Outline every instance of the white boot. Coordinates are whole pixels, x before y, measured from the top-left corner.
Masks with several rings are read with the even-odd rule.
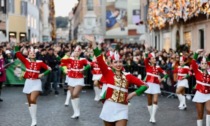
[[[97,93],[99,92],[97,91],[98,87],[94,86],[95,97],[94,100],[97,101],[99,100],[98,97]]]
[[[179,104],[178,108],[181,108],[182,106],[182,100],[181,102],[182,98],[181,100],[181,94],[177,94],[178,100],[179,100]]]
[[[203,126],[203,120],[197,120],[197,126]]]
[[[156,122],[155,116],[156,114],[157,108],[158,110],[158,105],[154,104],[153,104],[151,118],[151,122],[154,123]]]
[[[76,107],[76,112],[75,116],[78,117],[80,116],[80,106],[79,102],[80,104],[80,99],[78,98],[75,99]]]
[[[69,90],[68,89],[66,99],[64,105],[67,106],[69,105],[71,94]]]
[[[97,93],[97,101],[99,101],[101,99],[100,95],[101,91],[102,90],[97,87],[97,91],[96,89]]]
[[[79,103],[79,98],[76,98],[71,100],[74,113],[71,117],[72,119],[79,118],[80,114]]]
[[[206,126],[210,126],[210,115],[206,115]]]
[[[182,106],[178,109],[182,110],[186,110],[187,109],[186,100],[185,96],[183,95],[181,95],[181,100]]]
[[[37,105],[35,104],[31,104],[30,110],[31,114],[32,122],[31,126],[36,126],[37,124],[37,119],[36,115],[37,111]]]
[[[150,113],[150,118],[149,122],[153,122],[151,121],[152,109],[152,105],[150,106],[146,106],[148,107],[149,115]]]

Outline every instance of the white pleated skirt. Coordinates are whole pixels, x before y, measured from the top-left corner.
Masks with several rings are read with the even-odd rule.
[[[182,87],[189,88],[188,80],[186,79],[182,80],[179,80],[177,83],[177,87]]]
[[[74,78],[68,77],[68,85],[72,87],[75,87],[80,85],[81,86],[85,86],[84,82],[84,78]]]
[[[128,120],[128,105],[124,105],[124,104],[117,103],[107,100],[106,100],[103,106],[100,116],[101,119],[108,122],[114,122],[125,119],[126,120]]]
[[[150,94],[160,94],[161,93],[160,86],[159,84],[152,83],[148,82],[147,84],[149,87],[145,92],[145,93]]]
[[[34,80],[30,79],[26,79],[23,90],[23,93],[28,94],[29,94],[34,91],[40,91],[41,93],[42,89],[42,84],[40,79],[36,79]]]
[[[204,94],[198,91],[197,90],[194,96],[193,101],[193,102],[202,103],[204,103],[210,100],[210,94]]]
[[[95,81],[96,80],[100,80],[102,76],[102,74],[93,74],[92,80]]]

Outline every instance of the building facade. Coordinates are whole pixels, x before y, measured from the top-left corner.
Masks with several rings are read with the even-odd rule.
[[[156,0],[150,1],[141,0],[142,6],[148,9],[142,9],[141,15],[146,23],[147,27],[147,31],[145,34],[145,41],[152,45],[158,49],[163,49],[163,48],[167,50],[171,48],[176,49],[180,48],[180,45],[185,45],[194,51],[199,48],[207,50],[210,45],[210,36],[208,36],[208,32],[210,32],[210,26],[209,28],[210,22],[209,18],[210,12],[210,1],[189,1],[191,2],[182,1],[182,3],[179,1],[166,1],[160,2]],[[145,14],[148,15],[145,20]]]
[[[39,41],[40,41],[40,37],[41,35],[40,31],[40,27],[39,23],[41,23],[43,22],[40,22],[39,9],[40,4],[39,0],[28,0],[27,3],[28,1],[27,10],[28,11],[27,18],[27,27],[28,37],[28,41],[33,42],[31,43],[35,43]]]
[[[43,24],[42,27],[42,32],[41,30],[42,36],[43,43],[44,42],[48,42],[52,40],[51,37],[51,29],[50,25],[51,26],[49,21],[50,7],[49,0],[42,0],[41,9],[42,7],[41,20]]]
[[[11,41],[15,41],[19,42],[26,41],[27,39],[27,2],[22,0],[7,0],[8,4],[8,10],[7,27],[7,40]]]
[[[0,0],[0,42],[7,41],[6,36],[6,22],[7,8],[7,1],[5,0]]]
[[[78,1],[78,5],[73,9],[73,14],[74,16],[71,23],[73,28],[72,28],[74,33],[73,37],[79,41],[81,42],[85,40],[83,40],[83,35],[88,34],[94,34],[97,40],[101,39],[104,35],[103,34],[103,21],[102,8],[103,10],[102,4],[103,6],[102,0],[81,0],[83,1]]]

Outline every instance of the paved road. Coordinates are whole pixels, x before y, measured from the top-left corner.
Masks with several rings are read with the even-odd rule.
[[[41,96],[38,101],[38,126],[103,126],[103,123],[101,119],[99,119],[99,115],[102,107],[102,104],[93,101],[94,94],[93,90],[87,89],[82,91],[81,98],[81,116],[79,120],[69,119],[72,114],[72,106],[64,107],[63,102],[64,104],[65,97],[63,94],[62,90],[60,90],[60,95],[56,96],[52,94],[48,96]],[[4,102],[0,103],[0,126],[29,126],[31,122],[29,112],[27,107],[25,95],[22,92],[22,87],[5,87],[3,90],[3,96]],[[179,111],[177,108],[177,99],[162,97],[160,97],[159,104],[159,109],[157,113],[157,122],[155,126],[178,126],[182,125],[187,126],[196,126],[196,111],[194,103],[188,101],[188,111]],[[148,115],[146,98],[145,96],[136,97],[132,99],[130,108],[129,113],[129,121],[128,126],[152,126],[155,124],[150,124],[148,121],[149,113]]]

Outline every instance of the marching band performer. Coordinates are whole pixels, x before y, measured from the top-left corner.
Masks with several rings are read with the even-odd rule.
[[[185,88],[189,88],[188,82],[187,78],[188,78],[190,73],[190,69],[189,66],[186,65],[187,58],[183,56],[181,56],[180,59],[179,63],[181,64],[176,68],[174,68],[176,69],[172,72],[177,73],[178,77],[177,78],[178,82],[177,80],[177,86],[176,93],[180,103],[178,107],[181,110],[183,110],[187,108],[185,95]]]
[[[165,71],[163,71],[160,67],[156,65],[156,61],[155,54],[153,53],[148,54],[150,55],[146,54],[145,60],[146,76],[145,80],[148,86],[150,87],[144,92],[147,93],[148,105],[148,109],[150,116],[150,120],[148,120],[152,123],[154,123],[156,122],[155,118],[156,112],[158,108],[158,94],[162,93],[161,92],[160,88],[160,84],[163,80],[164,82],[168,76]],[[159,73],[164,74],[164,77],[161,79],[159,75]]]
[[[67,66],[63,66],[66,64],[62,65],[64,64],[59,65],[62,67],[61,70],[64,71],[62,72],[66,74],[65,81],[65,85],[68,85],[68,78],[67,71],[68,71]],[[67,107],[69,104],[70,99],[71,95],[70,90],[66,89],[68,90],[64,89],[66,92],[66,99],[64,105]],[[70,51],[66,52],[66,53],[62,59],[68,59],[70,56]],[[69,66],[68,66],[69,69],[71,67]]]
[[[100,48],[96,48],[96,45],[94,37],[90,36],[85,36],[86,39],[92,43],[94,50],[94,54],[97,58],[97,61],[102,73],[102,74],[106,81],[106,91],[103,93],[105,97],[105,100],[100,117],[104,122],[105,126],[125,126],[127,125],[128,115],[128,102],[133,96],[142,94],[147,88],[147,87],[144,82],[140,80],[134,76],[130,74],[123,73],[122,70],[123,66],[122,61],[118,53],[116,53],[113,55],[111,64],[112,70],[108,69],[108,67],[103,58]],[[128,88],[131,83],[141,87],[137,90],[136,91],[129,94],[128,93]]]
[[[36,115],[37,111],[37,99],[39,95],[42,90],[42,86],[40,78],[43,76],[48,74],[51,70],[51,68],[45,64],[45,63],[40,60],[36,60],[36,56],[35,52],[33,48],[31,48],[28,54],[28,58],[26,58],[21,54],[23,53],[19,52],[19,48],[17,45],[15,48],[16,53],[16,57],[24,64],[26,68],[26,73],[25,71],[24,78],[26,79],[23,90],[23,93],[25,93],[27,97],[29,108],[29,110],[32,120],[31,126],[36,126],[37,124],[37,119]],[[41,68],[45,69],[47,70],[43,73],[40,73]]]
[[[94,62],[91,62],[92,73],[93,75],[92,79],[94,83],[95,98],[94,99],[95,101],[99,101],[100,100],[100,96],[101,90],[99,87],[99,80],[101,79],[102,75],[101,71],[98,65],[96,58],[94,56],[93,61]]]
[[[204,56],[201,61],[200,66],[197,65],[196,61],[198,57],[198,55],[204,50],[197,50],[195,54],[194,55],[194,59],[191,63],[193,71],[194,71],[196,80],[196,84],[195,89],[197,90],[195,95],[193,99],[194,102],[196,102],[197,116],[197,126],[202,126],[203,124],[203,118],[204,110],[204,106],[206,106],[207,113],[206,118],[206,126],[210,126],[210,76],[209,65],[208,67],[206,59]]]
[[[3,50],[4,49],[0,48],[0,102],[3,102],[3,99],[1,99],[1,93],[3,82],[6,81],[6,73],[4,65],[5,61],[4,63]]]
[[[89,68],[90,66],[88,60],[84,59],[86,58],[81,58],[79,57],[82,51],[81,47],[79,46],[77,46],[74,51],[73,53],[73,57],[72,57],[68,59],[62,59],[61,62],[63,64],[66,66],[67,66],[68,72],[67,71],[68,77],[68,83],[69,89],[71,93],[71,101],[74,113],[71,117],[73,119],[78,119],[80,115],[79,101],[80,101],[79,95],[81,91],[83,86],[85,86],[84,81],[83,71]],[[82,67],[86,66],[85,69]]]

